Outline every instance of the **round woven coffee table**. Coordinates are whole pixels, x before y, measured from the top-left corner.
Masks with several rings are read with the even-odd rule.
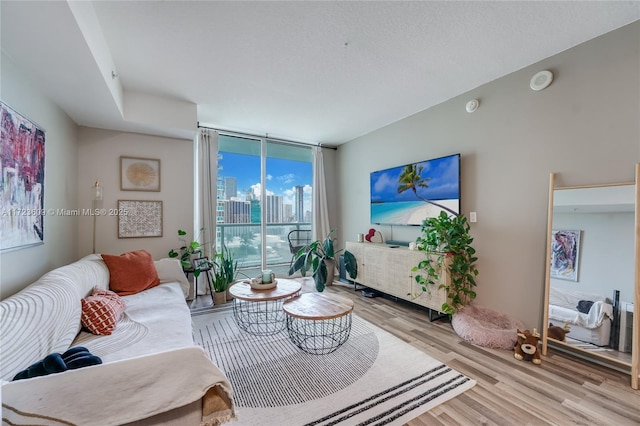
[[[239,328],[250,334],[259,335],[269,335],[278,333],[286,327],[285,315],[282,309],[283,302],[287,299],[298,294],[302,287],[300,283],[294,280],[278,279],[276,287],[272,289],[262,290],[253,289],[248,282],[239,282],[230,287],[229,291],[234,298],[233,308],[235,321]]]
[[[286,324],[290,339],[303,351],[312,354],[328,354],[339,348],[349,337],[351,329],[354,304],[352,300],[326,293],[305,293],[283,302],[283,310],[286,315]]]

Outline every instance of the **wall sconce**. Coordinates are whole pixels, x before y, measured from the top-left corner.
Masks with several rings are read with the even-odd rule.
[[[95,201],[102,201],[103,199],[103,189],[98,180],[97,182],[97,179],[93,187],[92,196],[92,200]]]
[[[92,253],[96,254],[96,232],[97,210],[102,207],[103,195],[103,189],[98,180],[97,179],[92,187],[92,212],[93,220],[92,243]]]

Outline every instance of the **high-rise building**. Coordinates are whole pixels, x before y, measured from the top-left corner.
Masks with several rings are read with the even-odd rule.
[[[225,198],[226,200],[230,200],[234,198],[237,198],[237,179],[234,177],[225,177],[224,179],[225,191]]]
[[[283,207],[283,221],[288,223],[289,222],[294,222],[293,207],[291,204],[284,204]]]
[[[259,200],[253,198],[249,200],[250,206],[250,223],[260,223],[261,221],[261,208]]]
[[[224,200],[224,215],[225,223],[250,223],[251,217],[251,203],[246,201],[232,200]]]
[[[296,196],[296,214],[297,222],[304,222],[304,214],[303,197],[304,193],[303,190],[303,186],[295,186]]]
[[[267,195],[265,208],[266,212],[266,223],[283,223],[283,197],[278,195]]]

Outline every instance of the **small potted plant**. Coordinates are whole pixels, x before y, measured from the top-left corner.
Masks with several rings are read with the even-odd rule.
[[[440,285],[446,292],[447,298],[442,307],[442,312],[452,315],[477,297],[474,289],[476,285],[475,278],[478,273],[475,263],[477,259],[475,250],[471,245],[473,238],[469,235],[470,225],[463,214],[452,216],[441,210],[439,216],[425,219],[421,227],[422,235],[416,239],[416,245],[418,249],[435,255],[435,259],[430,255],[411,270],[423,273],[415,276],[416,282],[420,285],[423,292],[428,292],[440,279],[440,272],[445,264],[450,277],[450,283]]]
[[[322,292],[327,284],[332,283],[334,275],[336,256],[343,250],[335,251],[333,235],[336,230],[334,229],[321,241],[317,240],[300,249],[295,256],[294,262],[289,271],[289,276],[299,270],[304,278],[307,271],[311,271],[317,291]],[[344,250],[344,254],[345,268],[353,279],[357,276],[357,265],[355,257],[351,252]]]
[[[187,241],[185,237],[188,233],[180,228],[177,232],[178,238],[182,244],[180,248],[176,249],[171,249],[168,253],[169,258],[177,258],[179,259],[184,270],[193,271],[194,277],[198,277],[201,272],[200,264],[196,265],[193,263],[193,259],[199,257],[202,253],[202,245],[197,240]],[[202,232],[204,228],[200,230]]]
[[[211,271],[211,280],[214,292],[213,296],[214,300],[214,305],[217,305],[226,303],[226,297],[228,285],[228,277],[226,272],[221,266],[215,262],[212,262],[213,265]]]

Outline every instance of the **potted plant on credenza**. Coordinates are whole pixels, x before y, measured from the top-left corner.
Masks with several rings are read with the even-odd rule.
[[[476,298],[476,293],[474,289],[476,286],[475,277],[479,274],[475,264],[477,260],[475,249],[471,245],[473,239],[470,235],[470,226],[465,216],[461,214],[452,216],[443,211],[436,217],[428,218],[423,221],[421,228],[422,235],[416,239],[416,248],[430,254],[411,270],[421,273],[415,276],[415,280],[424,292],[428,292],[432,286],[439,282],[441,269],[446,266],[450,279],[446,284],[440,284],[439,287],[445,290],[447,297],[441,308],[444,313],[453,314]]]

